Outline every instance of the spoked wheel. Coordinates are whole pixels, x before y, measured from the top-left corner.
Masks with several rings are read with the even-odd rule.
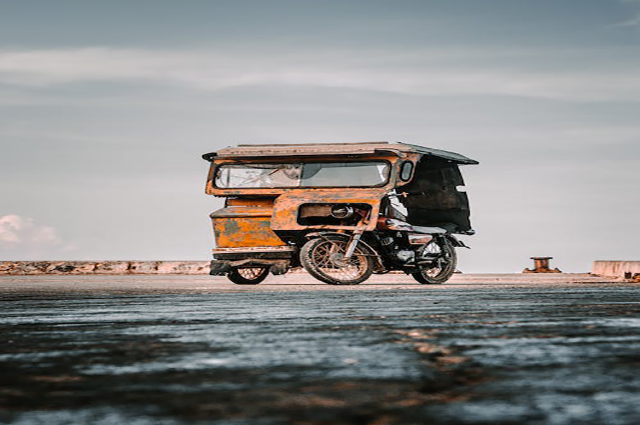
[[[343,258],[349,241],[341,238],[317,238],[309,241],[302,247],[300,257],[302,265],[315,278],[328,284],[337,285],[353,285],[361,283],[370,277],[374,267],[373,254],[368,248],[361,244],[356,246],[354,253],[348,261]]]
[[[434,262],[428,265],[420,266],[418,271],[411,274],[420,284],[441,284],[445,282],[452,276],[456,269],[457,263],[457,255],[455,249],[451,243],[445,239],[438,241],[433,241],[426,245],[423,249],[420,256],[434,258]]]
[[[243,285],[253,285],[258,284],[265,280],[269,273],[269,269],[264,267],[256,267],[252,268],[246,268],[234,269],[229,272],[227,276],[229,280],[236,284]]]

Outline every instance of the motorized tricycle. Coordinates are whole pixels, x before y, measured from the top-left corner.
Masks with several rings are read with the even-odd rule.
[[[375,142],[371,143],[268,145],[239,145],[203,155],[211,163],[205,193],[226,199],[224,207],[211,214],[216,244],[210,274],[225,275],[235,284],[259,284],[271,273],[277,275],[302,266],[314,277],[327,284],[344,285],[360,284],[374,274],[402,271],[424,284],[438,284],[447,281],[457,268],[456,248],[466,246],[454,234],[474,235],[470,222],[469,202],[466,193],[460,190],[464,184],[458,165],[479,163],[458,153],[401,143]]]

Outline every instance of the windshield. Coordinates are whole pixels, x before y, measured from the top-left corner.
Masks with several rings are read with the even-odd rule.
[[[380,186],[387,182],[389,171],[389,163],[380,161],[372,162],[314,163],[279,164],[226,164],[218,167],[214,183],[217,188],[289,188],[298,187],[363,187]]]

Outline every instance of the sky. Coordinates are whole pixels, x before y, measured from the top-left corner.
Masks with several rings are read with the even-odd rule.
[[[0,260],[96,260],[119,259],[158,260],[208,260],[214,242],[208,214],[222,205],[220,200],[203,194],[208,166],[200,154],[240,143],[297,143],[399,141],[459,152],[481,163],[463,167],[476,235],[463,239],[472,249],[459,252],[462,272],[517,272],[532,265],[531,256],[553,256],[552,265],[568,272],[586,272],[594,260],[640,260],[640,0],[414,0],[180,1],[150,0],[124,1],[0,0]]]

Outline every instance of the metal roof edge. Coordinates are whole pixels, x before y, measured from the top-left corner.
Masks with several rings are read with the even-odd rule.
[[[339,143],[282,144],[242,144],[235,146],[229,146],[214,152],[203,154],[202,158],[211,162],[215,157],[228,158],[251,158],[287,156],[353,155],[373,154],[377,152],[390,152],[400,156],[404,153],[415,153],[437,157],[461,164],[479,164],[479,162],[460,154],[444,150],[399,142],[392,142],[381,141],[377,142]]]

